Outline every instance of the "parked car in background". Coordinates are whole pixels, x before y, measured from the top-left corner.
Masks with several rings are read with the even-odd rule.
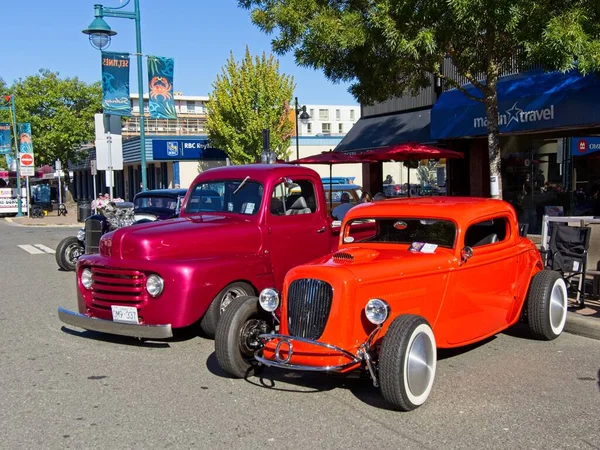
[[[397,410],[411,410],[423,404],[430,394],[436,375],[437,349],[464,346],[483,340],[504,330],[521,320],[527,322],[533,337],[543,340],[555,339],[563,332],[567,315],[567,287],[559,272],[546,270],[535,244],[520,236],[515,209],[506,202],[494,199],[430,197],[369,203],[350,209],[343,222],[338,251],[317,261],[293,268],[287,273],[281,290],[275,286],[262,290],[258,297],[240,298],[230,304],[217,329],[215,348],[218,365],[232,377],[244,377],[253,363],[282,369],[345,373],[362,370],[369,374],[385,399]]]
[[[324,188],[327,202],[328,214],[331,215],[331,211],[337,206],[341,204],[340,198],[343,193],[348,193],[350,200],[350,204],[355,205],[359,204],[362,193],[362,187],[354,184],[334,184],[330,185],[325,183]]]
[[[322,181],[324,185],[333,184],[353,184],[356,177],[323,177]]]
[[[187,189],[163,189],[161,190],[151,190],[138,193],[134,198],[133,202],[109,203],[95,214],[86,219],[84,227],[78,231],[77,236],[70,236],[62,240],[56,248],[55,258],[59,267],[66,271],[74,271],[79,257],[84,254],[98,253],[99,241],[102,235],[116,229],[134,224],[173,218],[178,216],[181,202],[186,195]]]

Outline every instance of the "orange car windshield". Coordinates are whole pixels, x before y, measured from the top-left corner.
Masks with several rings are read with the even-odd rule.
[[[452,221],[435,219],[403,218],[384,218],[366,219],[362,218],[349,221],[346,226],[344,233],[344,243],[376,243],[409,244],[416,242],[435,244],[440,247],[453,248],[456,236],[456,226]]]

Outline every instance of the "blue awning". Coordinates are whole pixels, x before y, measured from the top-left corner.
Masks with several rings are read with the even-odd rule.
[[[500,133],[524,132],[567,127],[587,126],[600,124],[600,108],[597,103],[600,98],[600,78],[595,75],[582,76],[578,71],[563,72],[551,72],[534,71],[505,77],[498,82],[499,116]],[[478,136],[487,134],[487,122],[484,104],[470,99],[461,92],[455,89],[442,94],[432,109],[431,118],[431,138],[435,140],[440,139]],[[481,93],[471,85],[464,86],[470,94],[481,98]]]
[[[363,117],[352,127],[348,133],[335,148],[335,152],[357,153],[409,142],[426,143],[431,142],[430,135],[430,109],[415,111],[379,116]]]

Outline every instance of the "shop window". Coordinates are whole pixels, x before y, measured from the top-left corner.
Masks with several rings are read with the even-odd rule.
[[[322,133],[331,133],[331,124],[329,123],[322,123]]]
[[[312,125],[313,124],[309,123],[307,125],[307,133],[310,133],[308,134],[312,133]]]
[[[343,133],[343,124],[341,123],[339,124],[338,125],[338,131],[339,133]]]

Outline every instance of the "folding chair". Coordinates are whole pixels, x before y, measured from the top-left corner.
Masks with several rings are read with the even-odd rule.
[[[568,286],[571,286],[573,277],[579,275],[576,299],[580,307],[584,307],[585,293],[585,282],[587,266],[587,256],[589,245],[591,232],[591,228],[587,226],[583,227],[571,227],[565,224],[560,224],[556,223],[553,227],[549,244],[549,249],[547,253],[546,267],[549,269],[559,271],[565,280]]]

